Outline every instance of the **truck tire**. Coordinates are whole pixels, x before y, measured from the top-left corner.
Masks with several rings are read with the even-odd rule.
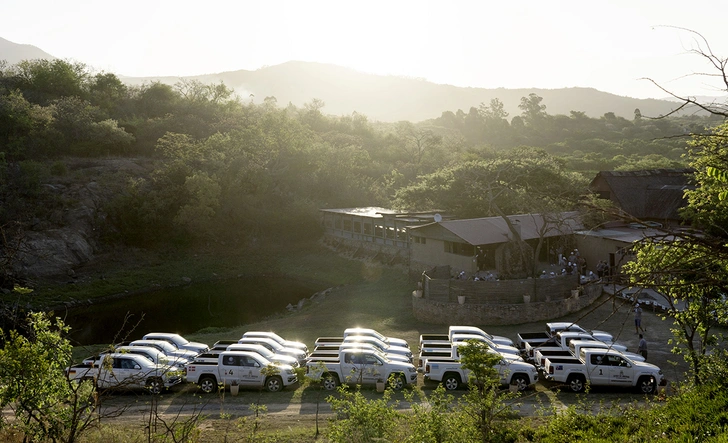
[[[527,375],[521,374],[516,374],[512,377],[511,381],[511,385],[517,385],[518,391],[524,391],[528,388],[529,384],[529,379]]]
[[[572,392],[578,393],[584,391],[586,382],[585,377],[582,375],[576,374],[578,375],[571,375],[567,380],[567,384]]]
[[[640,393],[645,394],[653,394],[656,390],[657,386],[656,385],[656,381],[654,377],[648,376],[643,376],[638,379],[637,387]]]
[[[280,376],[272,376],[266,379],[265,384],[266,389],[270,392],[277,392],[283,389],[283,382]]]
[[[322,384],[325,389],[330,391],[335,390],[339,384],[338,375],[330,373],[325,373],[322,377]]]
[[[164,383],[162,379],[158,377],[151,377],[146,382],[146,389],[153,395],[157,395],[161,393],[164,389]]]
[[[214,376],[207,375],[206,376],[202,376],[198,382],[199,387],[203,392],[207,394],[215,392],[217,389],[217,382]]]
[[[461,381],[460,375],[456,373],[449,372],[444,375],[442,383],[447,390],[456,390],[460,387]]]
[[[391,374],[388,381],[389,383],[390,388],[394,390],[401,390],[404,388],[405,384],[405,380],[403,375],[401,374]]]

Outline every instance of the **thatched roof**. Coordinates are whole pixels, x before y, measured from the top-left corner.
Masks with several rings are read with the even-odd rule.
[[[685,205],[684,193],[685,189],[694,189],[690,182],[694,169],[663,169],[632,171],[600,171],[590,185],[591,190],[598,193],[603,197],[611,199],[618,207],[628,214],[636,218],[646,220],[681,220],[677,210]]]

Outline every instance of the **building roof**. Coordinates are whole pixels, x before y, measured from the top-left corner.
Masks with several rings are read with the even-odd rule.
[[[484,218],[453,220],[448,220],[411,228],[413,235],[417,230],[438,225],[473,246],[503,243],[509,241],[512,235],[503,217],[488,217]],[[524,214],[507,216],[511,221],[520,227],[520,233],[522,240],[529,240],[541,238],[540,232],[543,231],[543,237],[550,237],[566,235],[583,228],[576,212],[566,212],[552,218],[560,222],[545,222],[542,214]]]
[[[358,207],[354,208],[320,209],[322,212],[371,218],[384,218],[385,216],[398,219],[405,222],[409,222],[419,224],[439,219],[450,218],[450,216],[441,211],[434,210],[418,212],[402,211],[378,207]]]
[[[689,182],[694,169],[684,168],[686,169],[662,169],[631,171],[600,171],[591,183],[590,188],[595,191],[603,190],[602,184],[606,183],[610,191],[610,199],[616,203],[621,210],[638,219],[669,220],[680,220],[678,209],[685,205],[684,190],[696,188]]]
[[[374,218],[382,218],[384,214],[391,215],[395,215],[401,212],[394,210],[385,208],[377,207],[359,207],[355,208],[326,209],[319,209],[323,212],[328,212],[341,214],[352,215]]]

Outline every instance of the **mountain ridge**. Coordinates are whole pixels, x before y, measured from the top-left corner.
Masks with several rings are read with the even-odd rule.
[[[542,97],[547,113],[554,115],[569,115],[571,111],[583,112],[590,117],[600,117],[609,112],[631,120],[637,108],[645,117],[657,117],[668,113],[678,106],[672,100],[640,99],[617,95],[586,87],[561,88],[557,89],[523,88],[518,89],[465,87],[434,83],[421,78],[371,74],[332,64],[301,61],[289,61],[276,65],[263,67],[256,70],[239,70],[189,76],[159,76],[137,77],[118,75],[121,80],[130,85],[140,85],[156,81],[172,85],[183,79],[212,83],[223,82],[241,97],[260,103],[267,97],[275,97],[281,107],[291,103],[300,107],[314,99],[321,99],[325,104],[322,112],[333,115],[349,115],[355,112],[367,116],[370,120],[390,122],[406,120],[416,122],[437,118],[445,112],[469,112],[470,108],[482,104],[489,105],[492,99],[499,99],[511,118],[522,113],[518,107],[522,98],[534,93]],[[19,44],[0,38],[0,58],[14,64],[23,59],[57,58],[32,45]]]

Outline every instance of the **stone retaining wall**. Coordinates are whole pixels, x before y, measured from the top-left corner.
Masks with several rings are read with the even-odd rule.
[[[594,283],[583,287],[580,291],[578,296],[548,301],[538,301],[525,303],[521,298],[520,303],[500,304],[468,303],[467,298],[465,303],[436,300],[423,297],[421,290],[413,291],[412,298],[413,314],[417,320],[428,323],[447,325],[457,324],[474,325],[507,325],[528,323],[553,319],[581,310],[593,303],[602,293],[602,285]]]

